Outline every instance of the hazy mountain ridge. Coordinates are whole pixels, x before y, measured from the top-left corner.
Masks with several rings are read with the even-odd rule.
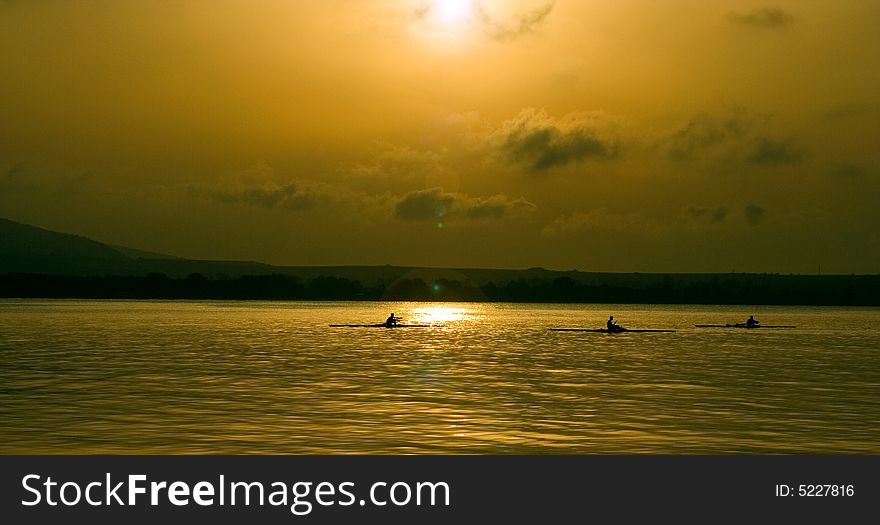
[[[196,260],[155,253],[129,247],[105,244],[79,235],[57,232],[0,218],[0,273],[25,273],[79,276],[100,275],[136,276],[151,273],[163,273],[171,277],[185,277],[196,272],[211,277],[236,277],[244,275],[260,275],[283,274],[309,279],[321,276],[352,279],[373,283],[392,281],[414,273],[422,276],[427,273],[449,278],[456,276],[463,280],[474,280],[478,285],[495,279],[501,275],[510,278],[535,278],[574,273],[541,269],[517,270],[419,268],[404,266],[278,266],[251,261]]]
[[[245,261],[209,261],[193,260],[121,246],[114,246],[96,241],[79,235],[57,232],[0,218],[0,273],[25,273],[79,276],[94,275],[145,275],[149,273],[165,273],[171,276],[185,276],[192,273],[239,275],[250,274],[258,275],[276,273],[278,269],[269,265]]]

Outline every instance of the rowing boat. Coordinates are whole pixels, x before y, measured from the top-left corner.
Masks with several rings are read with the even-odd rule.
[[[768,328],[784,329],[785,328],[797,328],[793,325],[765,325],[749,326],[743,323],[739,323],[735,324],[716,325],[702,324],[698,324],[694,327],[701,328],[741,328],[745,329]]]
[[[620,333],[672,333],[676,330],[660,329],[625,329],[610,331],[606,329],[569,328],[548,328],[549,331],[568,332],[581,332],[604,333],[613,333],[611,334]]]
[[[412,324],[404,325],[400,324],[394,325],[387,325],[384,323],[380,323],[376,324],[330,324],[329,327],[351,327],[355,328],[360,327],[367,328],[365,327],[380,328],[426,328],[434,326],[429,324]]]

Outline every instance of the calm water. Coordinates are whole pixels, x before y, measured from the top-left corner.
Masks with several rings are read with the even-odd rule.
[[[818,452],[880,453],[880,309],[762,307],[754,310],[738,307],[377,303],[150,302],[79,301],[0,301],[0,453],[787,453]],[[548,333],[548,326],[601,326],[609,313],[631,328],[675,328],[675,334]],[[434,323],[437,327],[425,329],[328,328],[329,323],[378,322],[392,310],[412,322]],[[766,324],[797,324],[793,330],[694,329],[693,324],[741,321],[751,312]]]

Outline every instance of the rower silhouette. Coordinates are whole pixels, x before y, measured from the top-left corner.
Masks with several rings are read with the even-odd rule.
[[[389,328],[396,326],[398,322],[398,318],[396,318],[394,313],[392,312],[385,322],[385,326]]]
[[[625,329],[614,321],[613,315],[611,315],[606,323],[607,331],[610,333],[615,333],[624,331]]]
[[[750,316],[746,322],[746,327],[751,328],[757,328],[759,325],[759,321],[754,319],[753,315],[750,315]]]

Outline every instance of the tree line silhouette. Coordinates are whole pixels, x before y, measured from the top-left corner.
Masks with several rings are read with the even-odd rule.
[[[547,279],[530,278],[477,284],[446,279],[428,281],[418,278],[365,284],[358,280],[328,276],[305,279],[283,274],[209,277],[196,272],[180,279],[160,273],[151,273],[144,276],[70,276],[12,273],[0,276],[0,297],[13,298],[166,299],[237,300],[353,300],[472,301],[562,303],[719,304],[747,304],[880,306],[880,275],[836,276],[799,276],[767,274],[735,274],[695,276],[667,275],[657,279],[626,279],[624,274],[609,274],[605,281],[583,282],[567,277]]]

